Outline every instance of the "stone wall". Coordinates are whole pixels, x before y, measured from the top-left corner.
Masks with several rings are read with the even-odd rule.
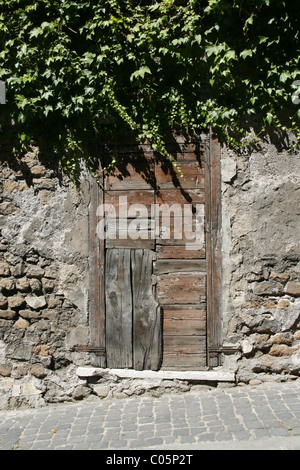
[[[0,224],[1,228],[0,249],[0,408],[11,408],[21,404],[38,405],[54,401],[67,400],[86,394],[81,382],[75,374],[77,364],[85,364],[88,358],[86,353],[77,353],[72,350],[74,339],[79,337],[83,344],[87,344],[88,292],[88,248],[87,244],[88,216],[88,196],[87,184],[83,184],[83,191],[81,195],[66,178],[61,178],[51,164],[43,165],[37,152],[33,149],[25,157],[8,165],[3,165],[0,170],[1,197],[0,208]]]
[[[77,400],[87,397],[129,396],[146,392],[159,393],[163,390],[188,391],[192,385],[182,381],[150,382],[123,381],[104,373],[97,380],[78,375],[76,369],[90,365],[89,354],[75,351],[74,346],[78,344],[88,344],[89,285],[88,231],[89,177],[83,172],[82,191],[78,192],[67,178],[60,175],[51,163],[45,162],[34,148],[22,158],[0,167],[0,229],[0,410],[21,406],[42,406],[48,403]],[[240,346],[241,352],[224,356],[223,370],[235,371],[238,384],[256,381],[297,379],[300,369],[300,204],[300,175],[299,154],[278,149],[270,141],[255,151],[244,151],[238,154],[222,147],[222,296],[223,345]]]
[[[222,294],[224,342],[228,344],[241,344],[242,353],[234,357],[226,357],[225,364],[235,362],[238,380],[247,382],[255,377],[258,380],[285,380],[298,377],[300,369],[300,171],[299,152],[288,152],[269,141],[260,144],[259,149],[250,151],[245,150],[239,154],[222,149],[222,167],[223,257],[223,283]]]

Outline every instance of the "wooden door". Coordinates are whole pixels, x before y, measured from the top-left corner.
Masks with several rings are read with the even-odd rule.
[[[220,344],[220,323],[217,311],[219,290],[219,271],[214,263],[219,247],[219,238],[213,236],[218,225],[219,209],[216,184],[211,181],[218,180],[218,168],[216,152],[212,152],[213,141],[210,135],[203,141],[186,144],[180,135],[168,147],[176,160],[185,178],[171,165],[159,161],[147,145],[137,147],[123,145],[119,147],[119,163],[114,169],[103,173],[102,188],[92,182],[90,213],[90,261],[91,273],[90,306],[90,339],[93,365],[112,368],[186,370],[202,370],[209,365],[210,350]],[[203,239],[191,240],[202,219],[203,225]],[[183,214],[189,214],[192,229],[188,231],[183,222]],[[130,152],[130,161],[124,152]],[[208,246],[214,256],[207,253]],[[204,212],[199,216],[201,207]]]

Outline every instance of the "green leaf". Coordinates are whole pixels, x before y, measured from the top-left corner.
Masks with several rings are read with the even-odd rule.
[[[130,79],[130,81],[132,81],[141,77],[142,78],[144,78],[145,74],[151,74],[151,70],[146,66],[142,66],[141,68],[131,74]]]
[[[266,121],[267,121],[270,126],[271,124],[272,123],[274,118],[273,114],[269,112],[270,113],[267,113],[266,117]]]
[[[243,30],[244,29],[245,32],[247,30],[249,25],[253,25],[254,15],[254,13],[250,14],[252,15],[246,20]]]
[[[290,74],[289,74],[285,72],[283,72],[280,76],[279,78],[281,82],[285,83],[290,77]]]
[[[259,36],[259,43],[261,44],[265,43],[268,39],[268,37],[263,36]]]
[[[91,87],[86,87],[84,90],[85,94],[94,94],[95,90],[95,88]]]
[[[227,59],[232,60],[236,59],[236,54],[234,50],[231,50],[227,52],[226,53],[224,57]]]
[[[53,111],[53,107],[50,105],[49,105],[45,107],[44,111],[44,115],[47,117],[49,113],[49,112]]]
[[[240,56],[244,59],[248,57],[252,57],[253,55],[253,50],[249,49],[245,50],[240,53]]]

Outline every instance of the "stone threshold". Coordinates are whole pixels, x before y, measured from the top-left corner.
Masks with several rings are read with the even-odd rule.
[[[101,377],[107,375],[111,375],[119,377],[121,379],[148,379],[171,380],[179,380],[201,382],[235,382],[235,372],[225,371],[216,369],[205,371],[169,371],[165,370],[155,371],[151,371],[147,370],[139,371],[131,369],[114,369],[90,367],[78,367],[76,372],[78,377],[82,378]]]

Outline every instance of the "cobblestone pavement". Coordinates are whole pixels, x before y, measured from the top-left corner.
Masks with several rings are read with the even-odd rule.
[[[248,386],[178,394],[166,394],[157,398],[145,395],[126,399],[112,399],[53,405],[41,408],[0,412],[0,450],[20,449],[29,450],[117,450],[175,449],[244,448],[251,449],[269,447],[285,450],[285,442],[292,442],[295,450],[300,448],[300,379],[295,382],[266,384],[254,387]]]

